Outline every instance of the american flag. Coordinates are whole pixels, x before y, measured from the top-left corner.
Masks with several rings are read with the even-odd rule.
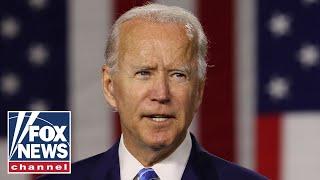
[[[320,30],[320,2],[316,0],[295,0],[293,1],[259,1],[258,5],[257,56],[257,109],[258,113],[257,118],[258,133],[257,144],[258,170],[267,174],[274,179],[283,179],[287,180],[304,179],[320,179],[320,158],[318,154],[320,153],[320,80],[320,38],[319,34]]]
[[[183,7],[197,15],[202,23],[210,42],[208,61],[211,66],[208,70],[208,74],[203,104],[192,125],[191,130],[198,138],[203,146],[211,152],[249,168],[255,169],[272,179],[294,180],[299,179],[320,179],[320,111],[320,80],[320,58],[319,54],[320,42],[320,4],[319,0],[284,0],[280,1],[270,0],[226,0],[222,1],[190,0],[154,0],[153,2]],[[103,55],[106,37],[114,19],[133,6],[145,4],[146,0],[9,0],[0,2],[0,88],[1,118],[0,163],[5,167],[6,161],[6,110],[71,110],[73,117],[73,162],[104,151],[112,145],[119,135],[118,119],[105,102],[102,94],[100,68],[104,61]],[[30,179],[33,177],[20,175],[6,175],[6,167],[0,169],[0,179]]]

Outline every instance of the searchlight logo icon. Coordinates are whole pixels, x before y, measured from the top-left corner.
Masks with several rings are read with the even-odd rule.
[[[71,174],[71,111],[8,111],[8,173],[11,174],[27,173],[38,174]]]

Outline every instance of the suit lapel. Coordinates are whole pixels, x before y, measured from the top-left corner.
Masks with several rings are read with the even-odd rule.
[[[207,179],[214,180],[218,180],[218,176],[216,170],[216,168],[211,166],[209,167],[205,166],[211,163],[207,162],[211,160],[206,156],[207,154],[197,142],[194,136],[191,134],[192,143],[192,147],[190,155],[185,169],[181,180],[203,180]],[[119,141],[111,147],[108,151],[103,154],[101,158],[98,162],[94,171],[90,176],[89,180],[120,180],[120,173],[119,158],[118,153]]]
[[[207,179],[214,180],[218,180],[218,176],[216,170],[216,168],[211,166],[209,167],[205,165],[212,164],[207,162],[211,160],[207,159],[210,158],[205,155],[206,154],[207,154],[197,142],[194,136],[191,134],[192,143],[192,147],[190,155],[185,169],[182,178],[182,180],[203,180]]]
[[[91,174],[89,179],[92,180],[120,180],[120,175],[119,158],[118,153],[119,141],[111,147],[108,151],[104,153],[100,160],[98,162],[93,173]]]

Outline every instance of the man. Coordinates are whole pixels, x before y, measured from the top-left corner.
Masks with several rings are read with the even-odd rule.
[[[171,180],[186,179],[195,180],[199,179],[222,180],[229,180],[233,179],[242,180],[254,180],[267,179],[262,176],[212,155],[203,150],[192,135],[188,132],[188,128],[201,103],[205,81],[206,67],[205,59],[207,48],[207,41],[200,24],[196,17],[180,8],[153,4],[131,9],[120,17],[116,22],[109,37],[106,50],[106,63],[102,69],[102,79],[105,98],[110,105],[119,112],[122,132],[121,140],[106,152],[73,164],[71,175],[46,176],[42,179],[121,179],[125,180],[140,179],[152,179]]]

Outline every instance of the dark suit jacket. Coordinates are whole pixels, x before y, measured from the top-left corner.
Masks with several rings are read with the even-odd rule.
[[[263,180],[268,179],[254,172],[239,166],[215,156],[208,153],[197,143],[196,139],[192,135],[192,148],[190,156],[183,174],[182,180]],[[53,180],[113,180],[120,180],[120,170],[119,165],[118,150],[119,142],[118,142],[105,152],[81,161],[77,162],[72,165],[72,174],[68,175],[55,175],[43,176],[38,179],[42,180],[46,180],[44,179]]]

